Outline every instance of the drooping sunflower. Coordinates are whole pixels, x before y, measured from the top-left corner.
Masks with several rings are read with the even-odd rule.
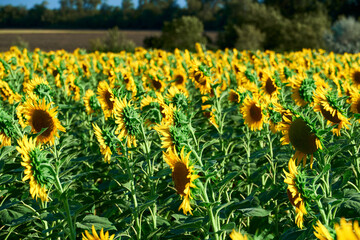
[[[21,165],[26,168],[24,171],[25,176],[23,177],[22,181],[30,180],[30,192],[31,196],[37,200],[38,196],[43,202],[48,201],[47,186],[49,183],[48,171],[48,166],[44,167],[43,163],[44,164],[48,165],[49,161],[46,157],[46,152],[37,144],[35,139],[29,138],[25,135],[22,139],[18,140],[18,146],[16,148],[21,155],[22,159]]]
[[[103,156],[104,156],[104,162],[108,162],[106,163],[110,164],[112,153],[110,146],[111,144],[111,135],[110,137],[107,131],[105,131],[105,132],[100,129],[96,123],[93,123],[92,125],[94,129],[94,133],[99,143],[100,151]]]
[[[136,147],[137,145],[136,140],[136,136],[139,131],[140,125],[140,117],[135,107],[131,105],[131,103],[126,100],[126,98],[120,99],[122,100],[116,99],[115,102],[115,109],[114,114],[115,118],[115,122],[118,126],[115,132],[120,140],[127,138],[127,146],[130,147],[132,146]]]
[[[234,230],[236,229],[233,229],[229,236],[231,236],[229,237],[233,240],[248,240],[247,235],[243,235],[240,233],[236,231]]]
[[[55,103],[50,102],[47,105],[45,99],[38,100],[28,99],[24,104],[21,110],[26,120],[26,125],[30,125],[32,128],[32,132],[36,134],[40,133],[43,129],[47,129],[35,138],[37,141],[43,143],[49,143],[50,145],[54,145],[55,137],[59,137],[58,130],[64,132],[66,131],[56,116],[57,114],[57,107],[51,107]]]
[[[281,141],[282,145],[286,145],[290,143],[292,144],[296,151],[294,157],[297,161],[298,165],[302,160],[304,167],[306,163],[307,155],[311,155],[310,166],[312,169],[313,161],[313,155],[318,149],[322,149],[321,143],[319,137],[318,137],[315,129],[308,121],[301,117],[294,115],[290,117],[285,115],[283,117],[283,121],[280,125],[280,129],[283,134]]]
[[[296,212],[295,222],[299,228],[303,229],[303,224],[304,220],[303,216],[307,214],[307,212],[305,206],[305,201],[297,185],[297,179],[299,175],[294,159],[290,159],[288,164],[289,172],[284,171],[286,177],[284,181],[284,182],[288,184],[287,193],[290,203],[296,208],[295,212]]]
[[[252,131],[261,130],[263,126],[263,124],[267,122],[267,117],[263,112],[263,108],[259,100],[259,97],[255,96],[252,98],[248,96],[247,96],[244,101],[243,105],[240,110],[243,116],[244,122],[251,130]]]
[[[99,101],[104,114],[105,120],[113,115],[114,111],[114,107],[115,99],[114,95],[110,87],[106,81],[101,81],[98,86],[97,90],[98,100]]]
[[[162,146],[161,147],[165,149],[171,149],[175,148],[179,151],[181,143],[186,143],[188,138],[189,138],[189,135],[187,127],[170,125],[166,124],[162,125],[163,124],[155,126],[155,130],[162,136],[160,137]]]
[[[100,232],[100,237],[98,234],[95,229],[94,225],[92,225],[92,234],[90,234],[86,229],[85,232],[85,236],[83,232],[82,235],[82,240],[113,240],[115,236],[115,234],[109,236],[109,232],[107,231],[104,233],[103,227]]]
[[[173,86],[168,89],[168,93],[166,95],[167,100],[174,104],[176,108],[181,109],[179,108],[186,109],[187,109],[188,105],[188,98],[189,96],[187,90],[184,88],[179,88],[175,86]]]
[[[349,128],[350,123],[347,118],[347,117],[343,115],[343,111],[339,104],[338,103],[338,99],[334,92],[326,92],[323,88],[319,88],[316,92],[315,99],[314,98],[315,104],[314,111],[317,112],[321,112],[322,116],[332,125],[336,125],[338,126],[331,131],[338,136],[340,135],[340,131],[343,127],[345,128]]]
[[[92,89],[88,89],[85,93],[85,95],[83,98],[85,109],[88,115],[89,115],[95,112],[99,109],[100,109],[100,104],[97,99],[95,94]]]
[[[50,95],[51,89],[51,88],[49,85],[49,84],[45,78],[37,76],[36,75],[33,79],[28,82],[25,82],[24,85],[24,91],[30,98],[35,99],[39,98],[41,99],[45,97]]]
[[[188,213],[192,214],[192,209],[190,205],[190,199],[192,198],[191,193],[191,188],[195,188],[194,180],[196,180],[199,176],[194,174],[193,166],[190,166],[189,156],[190,158],[190,152],[185,156],[185,151],[183,147],[179,156],[176,150],[170,148],[167,152],[163,152],[165,162],[169,165],[172,170],[172,177],[174,182],[175,188],[177,192],[183,200],[178,210],[184,209],[183,210],[184,215]]]
[[[331,235],[326,227],[319,221],[317,221],[317,226],[313,226],[314,230],[314,234],[318,239],[323,240],[334,240],[334,239]]]

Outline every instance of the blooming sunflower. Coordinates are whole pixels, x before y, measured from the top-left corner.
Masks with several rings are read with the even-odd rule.
[[[313,155],[317,150],[322,148],[320,140],[317,136],[316,132],[307,121],[301,117],[298,117],[294,115],[290,117],[284,114],[283,119],[284,121],[280,123],[280,129],[284,135],[281,139],[282,145],[286,145],[290,143],[292,144],[296,151],[294,157],[297,161],[298,165],[303,159],[303,164],[305,167],[307,155],[311,155],[310,165],[312,169],[313,162]]]
[[[183,89],[185,89],[186,88],[187,78],[186,74],[182,71],[178,70],[175,70],[172,77],[172,84],[178,88]]]
[[[360,67],[355,67],[357,68],[352,68],[350,71],[350,77],[353,84],[358,88],[360,87]]]
[[[314,233],[314,234],[318,239],[323,240],[334,240],[334,239],[329,232],[327,228],[323,225],[322,225],[320,221],[317,221],[317,226],[313,226],[315,230]]]
[[[48,143],[53,146],[55,139],[55,137],[59,137],[57,130],[64,132],[66,131],[59,121],[56,116],[57,114],[57,107],[51,107],[52,103],[53,102],[46,104],[45,99],[38,100],[28,99],[20,109],[26,120],[26,125],[30,125],[32,128],[32,132],[36,134],[40,133],[43,129],[47,129],[35,138],[37,141],[43,143]]]
[[[340,135],[340,131],[343,127],[345,128],[349,128],[348,126],[350,123],[347,118],[341,113],[343,112],[339,104],[338,103],[338,98],[331,92],[327,92],[323,89],[319,87],[317,91],[316,91],[314,112],[320,112],[327,121],[329,123],[332,125],[336,125],[338,126],[331,131],[338,136]]]
[[[97,90],[98,100],[100,104],[104,114],[105,119],[112,116],[114,112],[114,106],[115,100],[114,95],[111,89],[106,81],[101,81],[98,86]]]
[[[246,235],[242,235],[242,234],[236,231],[234,230],[236,229],[233,229],[229,236],[231,236],[229,237],[233,240],[246,240],[248,239]]]
[[[184,209],[183,210],[184,215],[188,213],[192,214],[192,209],[190,205],[191,193],[191,189],[196,187],[193,182],[200,176],[193,174],[194,170],[193,171],[193,166],[189,166],[190,164],[189,158],[191,151],[185,157],[185,152],[183,147],[179,157],[175,149],[170,148],[167,152],[163,152],[165,162],[169,165],[172,170],[172,176],[175,186],[177,192],[183,200],[178,210]]]
[[[100,232],[100,237],[97,233],[95,229],[94,225],[92,225],[92,234],[90,234],[86,229],[85,232],[85,236],[83,232],[82,235],[82,240],[113,240],[115,236],[115,234],[109,236],[109,232],[108,231],[104,233],[103,227]]]
[[[196,88],[199,89],[201,94],[203,95],[210,94],[212,90],[211,85],[211,81],[209,75],[210,75],[209,71],[206,66],[201,65],[197,67],[198,66],[194,65],[190,72],[190,77],[193,81],[194,83]]]
[[[261,87],[263,95],[263,97],[266,101],[267,102],[273,102],[277,100],[277,96],[279,88],[273,75],[270,71],[263,71],[262,78],[260,79],[262,83],[262,87]]]
[[[263,112],[262,106],[259,101],[259,98],[256,96],[253,97],[253,100],[251,97],[247,96],[244,101],[243,105],[240,110],[243,116],[244,122],[251,130],[252,131],[261,130],[263,126],[263,123],[267,121],[267,117]]]
[[[140,122],[139,119],[140,118],[134,106],[132,106],[130,102],[127,102],[126,98],[121,99],[123,100],[116,99],[115,102],[115,109],[114,113],[115,117],[115,123],[118,125],[116,130],[115,133],[118,134],[118,138],[121,140],[126,137],[127,139],[127,146],[130,147],[133,145],[135,147],[137,146],[136,139],[136,134],[138,133],[139,129]]]
[[[88,115],[95,112],[96,111],[100,108],[100,105],[97,98],[96,97],[95,93],[90,89],[89,89],[85,92],[85,96],[83,98],[85,109]]]
[[[303,229],[303,216],[307,214],[306,208],[305,207],[305,203],[304,199],[297,186],[297,179],[299,175],[297,168],[295,164],[295,160],[291,159],[290,159],[288,164],[289,172],[284,171],[286,177],[284,181],[284,182],[288,184],[287,193],[289,200],[294,207],[295,205],[296,211],[296,213],[295,222],[299,228]]]
[[[24,91],[30,98],[35,99],[39,98],[41,99],[45,97],[50,95],[51,88],[50,88],[49,84],[46,79],[42,78],[44,77],[35,76],[33,79],[28,82],[25,82],[24,85]]]
[[[231,89],[229,93],[229,97],[228,97],[230,102],[236,103],[240,103],[241,99],[240,94],[236,91],[232,89]]]
[[[37,200],[38,196],[43,202],[48,201],[47,186],[49,184],[48,163],[49,161],[46,157],[46,152],[42,150],[41,146],[37,145],[36,140],[31,138],[28,139],[26,135],[23,138],[18,140],[18,146],[16,148],[21,155],[22,159],[21,165],[26,168],[24,171],[25,176],[23,177],[22,181],[30,180],[30,192],[31,196]]]

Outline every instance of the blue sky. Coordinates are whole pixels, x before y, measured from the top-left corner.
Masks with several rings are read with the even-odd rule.
[[[22,5],[28,7],[26,8],[31,8],[33,5],[42,3],[44,1],[42,0],[0,0],[0,5],[7,5],[9,4],[15,6]],[[59,0],[47,0],[49,4],[48,3],[48,8],[59,8]],[[119,6],[120,6],[121,2],[121,0],[103,0],[103,2],[105,2],[110,5]],[[186,0],[177,0],[178,4],[181,6],[185,6],[186,2]],[[138,0],[132,0],[134,1],[134,5],[137,6]]]

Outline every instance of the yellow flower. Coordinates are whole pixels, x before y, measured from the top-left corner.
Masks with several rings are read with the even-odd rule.
[[[41,173],[39,165],[43,162],[47,163],[49,161],[45,158],[44,160],[44,154],[42,154],[42,148],[36,144],[35,139],[30,138],[28,139],[26,135],[22,139],[18,140],[18,147],[15,147],[21,155],[22,160],[21,165],[26,168],[24,171],[25,176],[23,177],[22,181],[30,180],[30,192],[31,196],[37,200],[38,196],[43,202],[48,200],[46,185],[47,183]]]
[[[229,236],[231,236],[229,237],[233,240],[246,240],[248,239],[246,235],[242,235],[242,234],[236,231],[234,230],[236,229],[233,229]]]
[[[255,96],[252,100],[249,96],[247,96],[244,101],[243,105],[241,108],[241,112],[243,115],[244,122],[251,130],[252,131],[261,130],[263,126],[263,123],[267,121],[267,116],[263,114],[261,105],[259,102],[259,98]]]
[[[35,76],[34,79],[30,80],[30,82],[25,82],[24,85],[24,90],[23,90],[30,98],[34,99],[46,97],[42,94],[50,93],[49,92],[51,89],[48,83],[45,79],[41,77]]]
[[[346,117],[342,114],[336,106],[332,106],[331,103],[336,100],[334,99],[329,100],[331,96],[333,98],[335,97],[329,95],[329,92],[327,92],[322,88],[318,88],[318,90],[316,91],[314,112],[320,112],[327,121],[329,123],[332,125],[336,125],[338,126],[331,131],[338,136],[340,135],[340,131],[343,127],[345,128],[349,128],[350,123]]]
[[[303,229],[303,216],[307,214],[306,208],[305,207],[305,203],[297,186],[296,185],[296,179],[298,175],[297,167],[296,167],[294,159],[290,159],[288,164],[289,172],[284,171],[286,177],[284,181],[284,182],[288,184],[287,193],[289,200],[290,201],[292,205],[296,207],[296,213],[295,222],[299,228]]]
[[[100,232],[100,237],[97,233],[95,229],[94,225],[92,225],[92,234],[90,234],[86,229],[85,232],[85,236],[83,232],[82,235],[82,240],[113,240],[115,236],[115,234],[109,236],[109,232],[108,231],[104,233],[103,227]]]
[[[115,123],[118,125],[116,130],[115,133],[118,134],[118,138],[121,140],[126,137],[127,139],[127,146],[130,147],[132,146],[136,147],[137,146],[136,139],[136,133],[140,130],[138,129],[139,125],[139,116],[135,109],[131,104],[130,102],[127,102],[126,98],[121,99],[123,100],[116,99],[115,102],[115,109],[114,113],[115,117]]]
[[[30,125],[32,128],[32,132],[36,134],[41,132],[45,128],[47,129],[36,138],[37,141],[43,143],[48,143],[53,146],[55,139],[55,137],[59,137],[57,130],[65,132],[65,128],[61,125],[60,121],[56,118],[57,112],[57,107],[51,107],[52,103],[53,102],[46,104],[45,98],[37,101],[32,99],[28,99],[24,104],[22,109],[20,109],[26,120],[26,125]]]
[[[105,120],[113,115],[114,111],[114,106],[115,100],[114,95],[111,89],[106,81],[101,81],[98,86],[97,90],[98,100],[100,104],[104,114]]]
[[[290,143],[292,144],[296,151],[294,157],[297,161],[298,165],[303,159],[303,164],[305,167],[307,155],[311,156],[310,166],[312,169],[313,161],[313,155],[318,149],[322,149],[321,143],[318,137],[312,131],[305,120],[300,117],[296,118],[295,116],[291,116],[283,115],[284,122],[280,123],[280,127],[279,127],[283,134],[281,141],[282,145],[286,145]]]
[[[15,102],[19,102],[21,99],[21,95],[20,95],[12,90],[7,82],[0,80],[0,94],[4,101],[8,100],[9,103],[12,104]]]
[[[276,84],[275,80],[272,75],[273,75],[270,71],[266,70],[265,70],[261,76],[262,76],[260,80],[262,81],[262,87],[263,97],[266,102],[274,102],[277,100],[277,96],[279,87]]]
[[[350,77],[353,84],[358,88],[360,87],[360,67],[356,67],[358,68],[352,68],[350,71]]]
[[[359,221],[354,221],[354,223],[353,225],[351,221],[348,222],[344,219],[346,218],[341,218],[340,223],[340,225],[335,223],[334,228],[336,232],[336,239],[339,240],[360,240],[360,228],[358,222]]]
[[[327,229],[324,225],[322,225],[320,221],[317,221],[317,226],[313,226],[315,230],[314,233],[314,234],[318,239],[323,240],[334,240]]]
[[[92,125],[94,129],[94,133],[99,143],[100,150],[102,155],[104,155],[104,161],[110,164],[111,156],[112,156],[112,152],[110,148],[106,142],[106,140],[103,135],[103,131],[99,128],[97,124],[93,123]]]
[[[241,97],[240,99],[240,94],[234,90],[232,88],[229,93],[229,97],[228,97],[230,102],[236,103],[240,103]]]
[[[192,214],[192,209],[190,205],[191,192],[191,188],[195,188],[194,182],[199,176],[193,174],[193,167],[189,166],[189,162],[190,152],[185,156],[184,147],[183,147],[179,157],[175,149],[170,148],[167,152],[163,152],[165,162],[169,165],[172,170],[172,176],[175,186],[176,191],[180,195],[183,200],[178,210],[183,209],[183,213],[186,214],[188,213]]]

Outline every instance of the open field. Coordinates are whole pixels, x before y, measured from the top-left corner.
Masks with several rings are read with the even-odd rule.
[[[72,51],[77,48],[88,48],[90,45],[90,41],[98,38],[102,38],[106,36],[106,30],[59,30],[37,29],[2,29],[0,32],[0,51],[4,51],[9,50],[10,46],[14,45],[19,37],[30,44],[28,48],[32,50],[37,47],[45,51],[60,49],[63,49],[67,51]],[[143,46],[143,41],[146,37],[153,36],[159,36],[162,32],[158,30],[126,30],[128,31],[123,31],[129,39],[133,40],[137,46]],[[207,32],[208,36],[214,41],[216,37],[216,32]]]

